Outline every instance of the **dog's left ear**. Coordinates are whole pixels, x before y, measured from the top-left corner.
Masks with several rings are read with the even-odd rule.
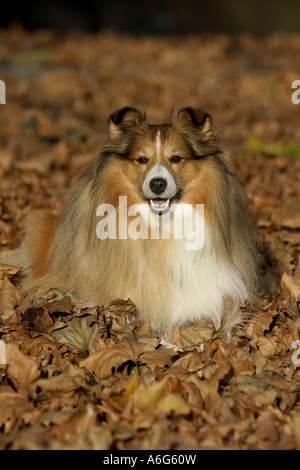
[[[140,111],[134,108],[129,107],[126,107],[114,112],[110,117],[108,121],[109,133],[110,137],[119,137],[122,132],[128,130],[133,127],[143,125],[146,121],[146,115],[141,113]]]
[[[198,129],[201,133],[205,134],[209,134],[211,130],[212,124],[212,119],[210,115],[202,110],[190,107],[185,107],[180,109],[180,110],[176,112],[172,112],[172,123],[175,127],[190,128]]]

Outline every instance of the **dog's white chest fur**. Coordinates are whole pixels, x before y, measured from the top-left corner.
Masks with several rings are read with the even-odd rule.
[[[247,289],[239,274],[233,264],[221,260],[215,252],[211,249],[208,237],[202,250],[186,250],[185,240],[168,240],[170,250],[159,250],[159,256],[154,250],[150,250],[147,256],[140,265],[138,280],[138,297],[136,302],[139,309],[140,317],[160,329],[161,324],[168,324],[170,329],[174,324],[182,325],[205,318],[212,322],[219,328],[224,311],[224,299],[230,298],[235,308],[242,304],[247,297]]]
[[[187,251],[178,243],[176,249],[176,257],[174,260],[173,277],[172,281],[173,287],[172,318],[175,323],[179,323],[194,322],[202,318],[206,318],[214,323],[219,329],[223,312],[225,298],[236,299],[236,304],[243,303],[246,295],[246,289],[233,266],[219,259],[216,253],[208,254],[205,250],[197,251]]]

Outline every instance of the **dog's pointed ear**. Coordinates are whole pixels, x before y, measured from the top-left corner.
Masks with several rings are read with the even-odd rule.
[[[211,131],[212,123],[212,119],[210,115],[203,110],[190,107],[185,107],[180,109],[180,110],[176,112],[172,111],[172,123],[175,127],[182,128],[187,128],[185,129],[191,128],[198,129],[203,134],[209,134]]]
[[[119,137],[122,132],[131,128],[137,126],[143,125],[146,121],[146,115],[141,113],[140,111],[134,108],[129,107],[125,107],[118,110],[113,113],[109,118],[108,123],[109,133],[110,137]]]

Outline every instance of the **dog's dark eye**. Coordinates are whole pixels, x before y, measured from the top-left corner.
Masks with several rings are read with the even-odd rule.
[[[172,156],[170,160],[171,163],[178,163],[182,161],[182,157],[175,155],[176,156]]]
[[[148,163],[148,159],[145,157],[139,157],[137,160],[138,163],[140,164],[144,164]]]

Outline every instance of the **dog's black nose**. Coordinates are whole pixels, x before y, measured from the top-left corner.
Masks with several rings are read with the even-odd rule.
[[[167,186],[167,182],[165,179],[161,178],[155,178],[150,181],[150,187],[152,191],[156,194],[160,194],[164,191]]]

